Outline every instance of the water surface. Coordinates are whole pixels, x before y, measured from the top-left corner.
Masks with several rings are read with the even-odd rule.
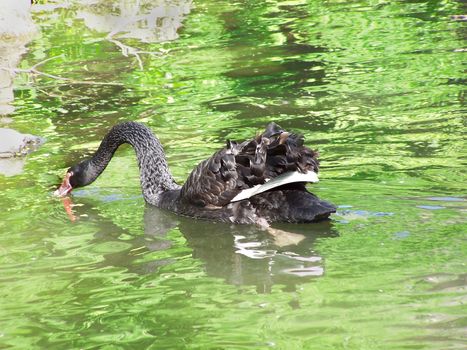
[[[16,68],[27,70],[41,62],[37,69],[49,75],[18,73],[14,78],[14,101],[9,104],[10,127],[48,139],[40,149],[27,157],[22,174],[0,178],[0,348],[27,349],[264,349],[461,349],[465,347],[466,225],[464,102],[465,24],[459,16],[467,12],[462,1],[428,1],[198,1],[194,4],[182,0],[174,2],[127,1],[111,7],[103,0],[92,6],[71,2],[45,1],[31,13],[38,33],[32,35]],[[275,225],[276,235],[248,226],[232,226],[181,218],[143,205],[134,153],[129,147],[122,147],[97,182],[73,195],[75,221],[71,221],[61,200],[50,196],[68,166],[91,154],[111,125],[126,120],[142,121],[152,128],[164,144],[173,174],[182,183],[194,165],[224,145],[226,139],[240,140],[253,135],[271,121],[305,135],[307,145],[321,151],[321,181],[309,189],[340,207],[330,222],[308,225]]]

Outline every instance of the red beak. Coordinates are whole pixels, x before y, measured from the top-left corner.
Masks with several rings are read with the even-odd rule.
[[[74,174],[71,172],[67,172],[63,181],[61,185],[54,193],[55,196],[60,197],[66,196],[73,189],[69,181],[70,177]]]

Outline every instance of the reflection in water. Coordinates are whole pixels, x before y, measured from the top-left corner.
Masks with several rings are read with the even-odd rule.
[[[173,40],[178,38],[177,30],[180,27],[185,15],[189,14],[191,7],[191,0],[168,1],[166,0],[152,1],[144,0],[139,1],[129,0],[120,0],[118,3],[101,0],[86,0],[77,13],[77,18],[83,19],[88,28],[101,32],[108,33],[108,38],[132,38],[140,40],[144,42],[157,42]]]
[[[138,1],[132,0],[121,0],[117,3],[100,0],[89,0],[82,5],[77,12],[77,19],[83,19],[87,27],[98,32],[107,33],[106,39],[115,44],[122,52],[123,56],[133,55],[137,59],[140,69],[143,69],[143,64],[139,54],[146,53],[153,53],[155,52],[142,51],[136,48],[123,43],[118,40],[127,38],[136,39],[142,42],[149,43],[155,43],[174,40],[178,38],[177,30],[181,27],[183,19],[190,11],[192,5],[190,0],[181,0],[175,1],[163,0],[155,1],[142,0]]]
[[[313,249],[313,243],[317,238],[337,235],[332,229],[330,222],[315,224],[293,225],[287,224],[272,232],[264,231],[252,225],[229,225],[204,221],[197,221],[190,219],[176,216],[153,207],[147,207],[145,213],[145,235],[159,238],[166,234],[160,228],[169,229],[169,222],[176,226],[184,236],[188,244],[193,250],[193,257],[203,260],[208,275],[221,278],[234,285],[256,285],[259,292],[269,292],[274,284],[284,284],[292,287],[295,283],[303,282],[303,278],[321,276],[324,272],[323,259]],[[296,239],[298,236],[304,239]]]
[[[118,3],[100,0],[85,0],[75,3],[64,3],[63,6],[68,8],[70,13],[75,12],[76,19],[83,19],[86,26],[95,31],[106,33],[106,39],[115,44],[125,56],[132,55],[137,58],[140,68],[143,68],[140,54],[155,53],[138,49],[120,42],[119,39],[135,39],[147,43],[155,43],[173,40],[178,38],[178,30],[182,25],[182,21],[191,10],[192,2],[188,0],[169,1],[165,0],[154,1],[140,0],[120,0]],[[31,0],[2,0],[0,8],[0,116],[13,113],[15,109],[11,104],[14,100],[13,87],[13,80],[22,55],[27,51],[26,46],[36,35],[37,29],[31,17]],[[50,3],[40,5],[36,4],[32,9],[37,12],[52,11],[62,5]],[[54,57],[47,57],[41,64]],[[28,70],[22,72],[35,73]]]
[[[122,251],[105,254],[103,262],[99,263],[99,267],[122,266],[132,273],[143,274],[154,273],[162,266],[175,262],[175,258],[164,258],[142,263],[136,263],[138,256],[133,253],[137,249],[142,254],[141,246],[148,252],[164,251],[171,248],[173,241],[166,236],[173,229],[178,229],[187,241],[187,245],[193,250],[192,257],[200,260],[204,263],[207,276],[221,278],[233,285],[255,285],[258,291],[268,293],[274,284],[286,285],[291,290],[298,283],[303,283],[305,279],[318,277],[324,274],[324,260],[313,248],[315,240],[321,237],[333,237],[337,235],[330,222],[311,224],[283,224],[270,232],[261,230],[254,225],[230,225],[181,217],[147,205],[144,216],[144,235],[136,236],[125,243],[131,243],[131,247]],[[100,217],[95,220],[102,227],[96,235],[92,244],[109,243],[118,239],[122,230],[110,221],[104,220]],[[76,215],[93,216],[91,205],[76,207]]]
[[[22,55],[27,51],[25,45],[36,35],[36,28],[32,20],[30,12],[31,5],[29,0],[2,0],[0,8],[0,115],[4,115],[12,113],[15,109],[10,103],[14,101],[13,88],[14,70],[19,64]]]

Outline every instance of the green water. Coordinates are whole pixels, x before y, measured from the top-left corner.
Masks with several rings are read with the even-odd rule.
[[[0,349],[466,349],[466,231],[465,110],[465,23],[450,16],[466,14],[462,1],[198,1],[192,5],[179,1],[164,7],[170,15],[159,23],[170,28],[145,41],[116,32],[113,43],[106,32],[89,24],[113,22],[106,15],[118,13],[118,7],[81,5],[37,7],[32,17],[38,29],[19,65],[23,70],[54,56],[36,69],[72,81],[20,72],[14,79],[15,109],[8,127],[47,138],[45,145],[27,157],[22,174],[0,178]],[[306,225],[275,225],[283,233],[276,236],[249,226],[231,226],[181,218],[147,207],[141,197],[135,155],[129,147],[121,147],[103,175],[93,185],[73,193],[75,221],[70,221],[62,201],[51,196],[67,167],[93,152],[109,127],[123,120],[138,120],[150,126],[163,142],[174,177],[182,183],[192,167],[224,144],[224,140],[249,138],[271,121],[305,135],[308,145],[321,151],[321,183],[312,186],[312,191],[340,207],[330,222]],[[139,49],[140,53],[123,55],[120,43]],[[165,3],[140,1],[146,12]],[[129,1],[119,3],[130,15],[136,7]]]

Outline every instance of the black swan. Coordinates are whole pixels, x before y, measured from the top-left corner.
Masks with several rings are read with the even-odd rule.
[[[322,200],[306,190],[305,183],[318,181],[317,175],[319,164],[317,159],[318,153],[304,146],[303,136],[286,132],[274,123],[268,124],[265,131],[252,139],[239,143],[228,141],[225,147],[216,152],[213,156],[201,162],[191,173],[183,186],[177,185],[170,172],[161,143],[145,125],[134,122],[124,122],[113,127],[103,140],[93,156],[69,168],[61,185],[54,193],[59,196],[66,196],[73,188],[85,186],[91,183],[103,172],[119,145],[129,143],[135,149],[139,167],[141,184],[144,199],[149,204],[187,216],[231,223],[267,225],[272,222],[287,222],[298,223],[319,221],[327,218],[336,210],[335,206]]]

